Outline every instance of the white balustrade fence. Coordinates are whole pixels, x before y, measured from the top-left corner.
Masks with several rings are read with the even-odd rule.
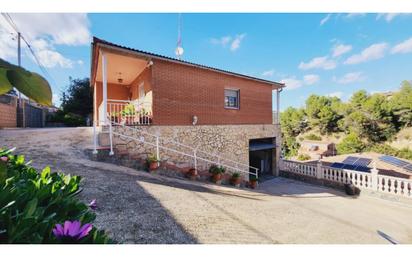
[[[408,179],[393,177],[391,176],[379,175],[376,170],[372,169],[370,173],[329,167],[321,165],[321,163],[315,164],[309,164],[285,160],[280,160],[281,164],[280,165],[281,170],[304,176],[331,181],[343,184],[352,184],[360,188],[369,189],[373,191],[388,193],[412,198],[412,179]]]
[[[153,119],[152,110],[152,104],[149,102],[129,101],[123,100],[117,100],[109,99],[107,103],[107,107],[108,117],[111,122],[117,123],[130,126],[139,125],[148,125],[152,124],[152,117]]]

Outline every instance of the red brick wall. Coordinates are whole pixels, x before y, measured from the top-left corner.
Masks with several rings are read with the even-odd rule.
[[[192,115],[198,116],[198,125],[245,124],[272,124],[272,88],[270,85],[263,83],[199,68],[181,64],[173,63],[161,60],[155,60],[152,69],[153,105],[153,121],[155,125],[192,125]],[[224,88],[236,88],[240,90],[240,110],[230,110],[224,108]]]
[[[131,83],[130,90],[132,94],[132,100],[138,99],[139,98],[138,91],[138,86],[142,83],[140,82],[144,82],[144,87],[146,95],[149,91],[153,90],[152,89],[151,84],[151,68],[147,68]]]
[[[10,104],[8,104],[0,103],[0,128],[3,127],[16,127],[17,125],[17,109],[16,105],[17,103],[15,98],[12,98]]]

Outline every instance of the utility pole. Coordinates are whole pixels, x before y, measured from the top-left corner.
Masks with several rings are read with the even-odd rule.
[[[21,113],[22,121],[22,127],[25,127],[25,117],[24,104],[22,101],[21,93],[19,89],[18,94],[18,100],[19,112]],[[19,31],[17,34],[17,40],[18,46],[17,50],[18,66],[21,67],[21,34]]]

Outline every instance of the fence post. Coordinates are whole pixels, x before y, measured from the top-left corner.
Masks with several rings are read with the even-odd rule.
[[[378,168],[377,170],[376,165],[377,164],[373,163],[373,168],[371,170],[371,186],[373,191],[378,191]]]
[[[316,178],[318,179],[323,179],[322,167],[322,163],[320,159],[319,160],[317,164],[316,174]]]
[[[110,156],[114,155],[113,148],[113,140],[112,125],[110,120],[109,126],[109,130],[110,138],[109,136],[110,144],[110,150],[109,155],[112,155]]]
[[[197,149],[195,149],[194,152],[194,167],[197,172]]]

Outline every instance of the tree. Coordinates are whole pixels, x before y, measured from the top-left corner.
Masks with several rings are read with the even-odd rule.
[[[45,78],[36,73],[28,71],[23,68],[9,63],[0,58],[0,95],[7,93],[13,89],[13,87],[17,88],[21,92],[29,98],[32,99],[38,103],[49,106],[52,104],[52,92],[49,84]]]
[[[403,81],[402,84],[400,91],[396,92],[391,99],[389,104],[401,125],[406,126],[412,126],[412,82],[410,81]]]
[[[320,133],[327,133],[337,131],[339,131],[338,122],[341,117],[337,111],[336,112],[336,107],[340,101],[337,97],[327,97],[323,96],[311,95],[306,102],[306,112],[310,126],[312,127],[319,127]]]
[[[93,96],[92,92],[88,78],[80,79],[74,79],[70,78],[70,83],[67,92],[63,92],[61,99],[62,101],[61,108],[64,113],[70,113],[78,115],[84,118],[84,119],[93,112]]]
[[[356,133],[352,132],[343,139],[342,142],[337,145],[337,150],[339,154],[344,154],[361,152],[364,148],[365,150],[365,145],[360,138]]]
[[[305,114],[303,110],[291,107],[288,107],[285,111],[281,113],[280,118],[282,132],[286,134],[288,136],[292,136],[294,137],[303,132],[307,125],[306,120]]]

